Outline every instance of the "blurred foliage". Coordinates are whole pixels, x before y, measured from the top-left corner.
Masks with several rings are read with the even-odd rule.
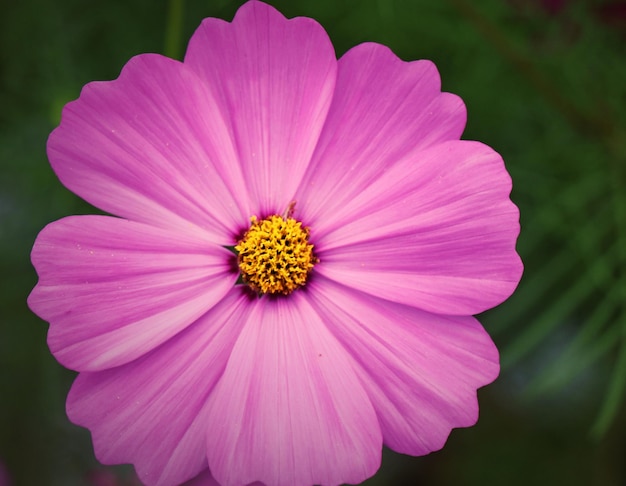
[[[481,419],[475,428],[454,431],[443,451],[416,459],[386,451],[379,474],[366,483],[371,486],[390,484],[483,485],[626,484],[625,402],[626,368],[626,3],[617,1],[567,0],[451,0],[435,2],[427,0],[270,0],[287,16],[307,15],[318,19],[329,33],[339,55],[363,40],[387,44],[403,59],[431,58],[441,70],[443,89],[461,95],[470,113],[464,138],[482,140],[502,153],[514,181],[513,198],[521,210],[522,232],[518,246],[526,268],[520,288],[508,302],[480,317],[502,351],[503,373],[497,383],[480,392]],[[46,223],[69,214],[93,211],[59,184],[46,161],[45,140],[58,121],[62,105],[78,96],[81,87],[90,80],[115,78],[128,58],[143,52],[162,52],[181,58],[185,44],[203,17],[214,16],[230,20],[241,2],[223,0],[163,1],[133,0],[101,2],[29,0],[3,3],[0,9],[0,296],[0,459],[17,485],[97,485],[93,476],[109,470],[95,462],[88,432],[67,422],[63,403],[74,374],[54,362],[45,345],[46,325],[29,312],[24,300],[37,279],[27,258],[35,236]],[[119,484],[133,484],[130,468],[112,468]]]

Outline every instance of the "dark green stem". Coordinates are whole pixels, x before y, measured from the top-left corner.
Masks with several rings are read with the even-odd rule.
[[[171,58],[178,59],[182,59],[182,30],[184,6],[184,0],[170,0],[168,7],[166,29],[165,36],[164,55]]]

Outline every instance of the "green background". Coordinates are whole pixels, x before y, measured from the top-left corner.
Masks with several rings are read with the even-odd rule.
[[[368,485],[626,485],[626,448],[624,400],[626,368],[626,3],[618,1],[497,0],[361,0],[276,1],[269,1],[289,17],[303,15],[316,18],[326,28],[339,55],[363,40],[387,44],[403,59],[433,59],[441,72],[443,89],[460,95],[468,107],[468,123],[464,138],[484,141],[502,154],[514,180],[513,198],[521,210],[522,233],[518,245],[526,270],[518,291],[508,302],[480,317],[501,350],[503,370],[498,382],[480,391],[481,417],[475,428],[454,430],[444,450],[418,459],[385,451],[381,469]],[[128,58],[143,52],[158,52],[181,58],[188,39],[203,17],[214,16],[230,20],[241,2],[200,0],[188,1],[110,0],[106,2],[28,0],[2,3],[0,13],[0,459],[15,485],[135,484],[129,467],[106,468],[95,461],[88,431],[68,423],[63,404],[74,374],[58,365],[45,346],[47,325],[29,312],[24,301],[37,280],[28,258],[35,235],[46,223],[68,215],[93,210],[61,186],[48,165],[45,152],[46,137],[59,121],[60,110],[88,81],[114,79]]]

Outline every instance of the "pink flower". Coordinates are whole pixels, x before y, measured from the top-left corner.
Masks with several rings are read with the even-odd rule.
[[[50,323],[48,345],[62,365],[80,372],[68,396],[67,411],[72,422],[91,429],[96,455],[103,464],[133,462],[141,480],[150,485],[175,485],[198,476],[223,485],[294,485],[359,483],[377,472],[383,443],[402,454],[421,455],[441,448],[452,428],[474,425],[478,415],[476,389],[493,381],[499,373],[497,349],[473,315],[501,303],[514,291],[523,268],[514,246],[519,232],[518,211],[509,199],[511,181],[498,154],[482,143],[459,140],[467,115],[459,97],[441,92],[438,72],[430,61],[402,62],[384,45],[360,44],[337,61],[328,35],[310,18],[287,19],[267,4],[252,0],[241,7],[232,23],[209,18],[195,32],[183,63],[149,53],[132,58],[115,81],[88,83],[79,99],[65,106],[61,123],[48,140],[48,156],[63,185],[112,216],[72,216],[50,224],[39,235],[31,255],[40,279],[28,300],[31,309]]]

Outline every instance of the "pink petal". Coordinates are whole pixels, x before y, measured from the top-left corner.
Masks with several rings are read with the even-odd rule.
[[[142,482],[148,485],[178,485],[206,469],[207,399],[224,370],[229,355],[250,310],[248,298],[242,291],[233,289],[222,301],[192,325],[151,352],[132,362],[106,371],[80,373],[73,385],[68,397],[67,412],[72,421],[91,430],[97,459],[106,464],[133,463]],[[206,473],[202,476],[207,480],[210,476]]]
[[[183,486],[221,486],[213,477],[208,468],[201,473],[193,479],[185,482]],[[266,486],[261,483],[257,482],[246,485],[248,486]]]
[[[232,288],[237,277],[229,260],[233,256],[229,251],[210,242],[178,232],[169,232],[139,223],[105,216],[78,216],[63,219],[47,226],[38,237],[32,253],[32,261],[39,274],[39,282],[29,297],[29,305],[34,312],[50,323],[48,343],[53,354],[64,366],[81,371],[94,371],[124,364],[144,354],[174,336],[208,310]]]
[[[182,486],[221,486],[213,477],[209,469],[206,468],[197,476],[190,480],[185,482]]]
[[[117,80],[91,83],[85,86],[79,99],[65,106],[60,126],[51,135],[48,142],[48,154],[53,168],[66,187],[101,209],[116,215],[162,227],[207,233],[219,244],[230,244],[242,221],[246,222],[250,215],[243,178],[236,162],[236,152],[222,113],[203,82],[187,67],[181,63],[156,55],[146,54],[130,59]]]
[[[312,305],[334,335],[350,353],[362,383],[375,407],[382,430],[385,444],[398,452],[414,455],[422,455],[440,449],[444,444],[452,428],[472,426],[478,418],[478,407],[476,389],[493,381],[499,373],[498,353],[492,341],[482,327],[472,316],[441,316],[369,296],[320,278],[315,284],[315,292],[311,291]]]
[[[337,63],[332,45],[326,33],[318,23],[309,18],[286,19],[277,10],[262,2],[252,1],[244,4],[238,11],[232,23],[212,18],[205,19],[190,41],[185,61],[205,79],[231,122],[240,161],[250,195],[257,205],[254,212],[259,216],[282,212],[290,202],[314,149],[333,95]]]
[[[522,263],[514,248],[519,231],[519,216],[517,208],[510,200],[511,181],[500,156],[490,148],[477,142],[456,141],[441,144],[404,159],[337,212],[334,225],[326,235],[315,234],[316,249],[321,262],[314,270],[336,281],[374,295],[436,313],[462,315],[477,314],[502,302],[513,292],[521,277]]]
[[[339,60],[335,95],[316,152],[298,191],[297,199],[307,223],[322,232],[326,222],[334,221],[334,213],[372,183],[406,154],[420,150],[442,141],[458,139],[463,131],[466,119],[465,107],[461,99],[454,95],[440,92],[440,78],[434,65],[429,61],[403,62],[386,47],[378,44],[366,43],[351,49]]]
[[[236,344],[223,376],[210,398],[210,418],[208,442],[208,462],[215,477],[222,486],[247,484],[255,480],[273,486],[293,486],[319,484],[359,483],[374,473],[379,467],[382,443],[379,427],[369,400],[356,376],[345,352],[324,326],[306,300],[306,292],[293,293],[288,299],[262,299],[255,303],[255,309]]]

